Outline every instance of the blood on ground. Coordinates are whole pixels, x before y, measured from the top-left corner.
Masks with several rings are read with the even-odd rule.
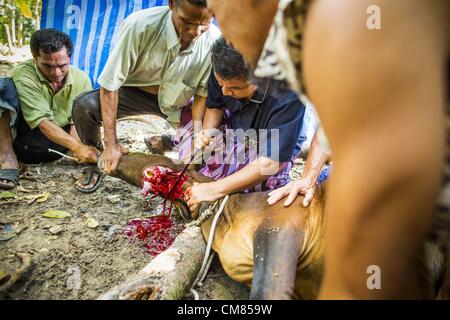
[[[176,238],[183,230],[185,226],[174,224],[171,215],[173,201],[184,197],[183,185],[187,180],[187,174],[180,177],[178,172],[162,167],[152,167],[144,171],[142,182],[143,188],[141,194],[145,197],[151,194],[149,202],[155,197],[159,196],[164,198],[163,211],[157,216],[145,219],[135,219],[129,222],[124,231],[125,236],[130,238],[137,242],[141,242],[151,256],[155,256],[167,249],[173,243]],[[166,213],[166,206],[168,200],[170,204],[167,216]]]

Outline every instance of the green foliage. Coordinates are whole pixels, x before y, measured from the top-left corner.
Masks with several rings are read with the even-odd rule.
[[[15,0],[15,3],[20,10],[22,15],[27,18],[32,18],[32,12],[31,12],[29,4],[31,4],[31,1],[21,0]]]
[[[23,40],[23,44],[28,44],[32,34],[34,32],[38,29],[38,22],[40,18],[41,10],[41,0],[0,0],[0,43],[7,44],[7,34],[5,28],[5,24],[8,25],[11,33],[13,26],[15,30],[16,39],[17,41],[21,36]],[[20,30],[19,26],[21,20],[23,25],[22,33],[20,35]],[[18,41],[14,45],[18,46]]]

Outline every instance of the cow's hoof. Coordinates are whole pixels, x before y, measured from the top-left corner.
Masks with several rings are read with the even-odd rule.
[[[192,216],[191,212],[189,208],[185,202],[181,200],[175,200],[173,203],[178,209],[180,213],[181,216],[185,222],[191,222],[192,220]]]

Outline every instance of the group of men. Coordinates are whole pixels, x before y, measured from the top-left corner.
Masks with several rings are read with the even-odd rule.
[[[244,133],[251,129],[255,131],[256,148],[251,148],[235,134],[231,145],[223,146],[229,152],[220,158],[215,154],[206,160],[202,173],[218,180],[214,183],[192,187],[188,201],[192,208],[201,201],[214,200],[234,192],[273,189],[285,185],[289,179],[289,171],[306,138],[302,132],[305,106],[293,91],[280,92],[272,88],[268,80],[261,88],[248,80],[249,71],[242,56],[225,41],[217,27],[212,24],[212,17],[204,1],[170,0],[170,7],[158,7],[141,11],[131,15],[124,22],[114,47],[99,79],[100,89],[92,90],[90,81],[84,73],[70,65],[72,46],[68,35],[53,29],[40,30],[32,36],[31,47],[34,59],[20,65],[14,69],[12,81],[8,81],[6,90],[12,97],[16,87],[18,101],[9,103],[2,117],[6,155],[15,161],[4,161],[3,174],[3,188],[12,188],[17,183],[18,165],[14,155],[24,162],[52,161],[59,155],[49,152],[48,148],[63,152],[70,152],[80,163],[96,163],[99,153],[104,152],[104,171],[110,173],[115,171],[122,155],[129,151],[117,142],[116,119],[130,115],[153,114],[164,118],[175,128],[184,133],[176,139],[167,135],[149,138],[147,142],[152,152],[161,153],[177,145],[181,157],[189,159],[194,146],[204,149],[213,138],[209,133],[211,129],[220,129],[228,133],[241,129]],[[82,192],[93,192],[99,186],[101,175],[96,165],[86,167],[75,187]],[[12,143],[9,127],[14,117],[18,117],[17,136]],[[257,150],[263,139],[258,136],[265,130],[264,156]],[[276,150],[271,150],[272,132],[276,132]],[[236,156],[237,147],[242,149],[243,160]],[[102,124],[104,129],[104,141],[99,137]],[[226,139],[215,138],[225,144]],[[272,172],[268,180],[268,170]]]
[[[210,149],[209,156],[200,160],[200,172],[215,179],[214,182],[195,184],[187,191],[186,201],[192,210],[202,201],[213,201],[231,193],[258,190],[271,190],[267,201],[272,204],[286,197],[285,206],[290,205],[299,193],[305,195],[304,206],[311,201],[321,171],[331,149],[333,156],[332,178],[328,186],[327,206],[326,269],[321,298],[387,298],[408,297],[408,265],[414,262],[422,241],[430,230],[434,217],[448,223],[448,193],[444,176],[445,90],[449,52],[449,41],[445,26],[448,16],[448,4],[443,0],[432,6],[418,0],[389,2],[385,1],[279,0],[262,1],[170,0],[168,7],[151,8],[134,13],[126,19],[98,82],[101,88],[92,91],[91,81],[84,73],[70,65],[72,45],[67,35],[52,29],[36,31],[31,40],[33,60],[15,67],[12,79],[2,79],[0,107],[0,189],[13,189],[19,180],[18,160],[25,162],[53,161],[58,157],[47,149],[71,153],[79,162],[95,164],[101,151],[104,156],[103,170],[107,173],[115,172],[122,155],[129,151],[117,141],[116,119],[130,115],[153,114],[166,119],[178,132],[176,137],[165,136],[148,138],[148,146],[154,152],[161,153],[175,147],[184,161],[195,159],[197,149],[203,154]],[[288,172],[306,137],[301,135],[305,110],[302,94],[314,102],[322,124],[313,139],[306,167],[300,180],[289,182]],[[86,168],[74,187],[81,192],[93,192],[98,188],[102,173],[93,165]],[[382,30],[369,30],[366,26],[366,8],[375,1],[385,13]],[[367,286],[367,267],[378,265],[383,273],[383,290],[370,290]],[[256,147],[246,135],[242,141],[240,133],[254,130]],[[435,235],[446,236],[445,224],[440,223],[441,229]],[[221,31],[212,23],[213,15],[217,20]],[[104,128],[103,144],[100,135],[100,125]]]

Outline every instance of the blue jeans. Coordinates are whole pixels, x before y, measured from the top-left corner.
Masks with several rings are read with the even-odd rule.
[[[15,86],[13,80],[10,78],[0,78],[0,116],[7,112],[11,113],[10,114],[10,123],[11,127],[12,127],[18,124],[18,115],[20,111],[20,105],[17,94]]]

